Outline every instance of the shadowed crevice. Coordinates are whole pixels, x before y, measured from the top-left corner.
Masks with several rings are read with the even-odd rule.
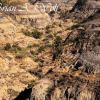
[[[31,92],[32,92],[32,88],[28,88],[30,89],[26,89],[19,94],[14,100],[28,100],[29,99],[30,100]]]

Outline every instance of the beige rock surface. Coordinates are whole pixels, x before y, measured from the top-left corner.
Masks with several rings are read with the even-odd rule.
[[[44,100],[48,99],[55,100],[76,99],[77,98],[80,100],[85,100],[85,99],[89,100],[95,97],[94,90],[97,97],[99,93],[98,83],[99,85],[100,80],[99,76],[100,72],[100,66],[96,64],[100,61],[99,60],[100,56],[95,54],[95,50],[98,51],[100,50],[99,47],[95,49],[93,53],[89,51],[85,51],[84,48],[88,49],[92,48],[93,43],[100,45],[99,41],[99,36],[97,32],[97,35],[93,34],[93,39],[90,38],[91,34],[89,30],[96,25],[90,26],[92,25],[87,25],[85,30],[85,25],[81,26],[78,22],[74,22],[72,16],[67,16],[70,18],[66,19],[66,13],[70,13],[75,17],[77,17],[77,13],[79,18],[80,12],[69,12],[75,4],[77,0],[69,0],[65,5],[63,2],[61,9],[59,13],[55,13],[52,18],[48,13],[42,13],[37,9],[33,10],[26,11],[22,13],[17,12],[17,14],[12,14],[11,16],[7,13],[0,13],[0,69],[0,100],[13,100],[21,94],[28,86],[32,85],[32,90],[31,97],[37,100]],[[28,0],[22,1],[24,0],[17,0],[15,4],[24,4]],[[28,3],[28,6],[33,9],[35,5]],[[15,0],[8,0],[10,4],[15,3]],[[96,62],[95,66],[90,66],[90,64]],[[41,35],[37,40],[36,36],[38,35]],[[61,0],[58,0],[54,2],[61,2]],[[79,25],[80,26],[84,28],[79,29]],[[86,52],[83,57],[83,51]],[[90,63],[85,63],[85,60]],[[59,40],[56,41],[57,36]],[[87,87],[86,90],[82,88]],[[34,27],[36,30],[38,31],[34,31]],[[90,59],[94,57],[96,59]],[[76,13],[76,16],[73,15],[75,13]],[[63,19],[62,17],[61,13],[63,15]],[[83,37],[84,39],[86,41],[83,41]],[[85,35],[83,34],[85,31]],[[24,33],[27,32],[27,34]],[[99,27],[99,22],[98,25]]]
[[[38,79],[36,76],[30,74],[29,71],[31,71],[37,68],[38,64],[31,59],[33,58],[28,57],[24,58],[21,60],[20,61],[15,59],[15,57],[16,55],[8,51],[6,52],[0,49],[0,100],[12,100],[18,96],[20,92],[24,91],[28,86],[30,83]],[[12,45],[17,43],[19,47],[24,48],[25,48],[30,45],[38,44],[40,42],[34,38],[25,36],[21,31],[22,29],[26,29],[26,26],[22,24],[19,24],[13,20],[8,16],[4,14],[1,13],[2,18],[0,20],[0,46],[1,48],[8,43],[10,43]],[[27,15],[15,16],[20,18],[25,18],[27,21],[30,17],[30,19],[34,19],[35,18],[39,19],[38,26],[36,27],[41,27],[40,25],[44,26],[46,22],[46,26],[48,23],[46,19],[50,18],[45,13],[44,15],[39,12],[40,11],[35,11],[35,14],[31,15]],[[43,25],[41,24],[42,22],[43,24]],[[9,2],[12,3],[14,2]]]

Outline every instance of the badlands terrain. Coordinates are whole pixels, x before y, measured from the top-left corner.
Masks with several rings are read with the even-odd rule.
[[[0,100],[100,100],[100,1],[98,0],[0,0]]]

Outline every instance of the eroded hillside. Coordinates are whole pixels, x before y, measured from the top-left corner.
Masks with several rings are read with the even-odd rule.
[[[15,6],[16,5],[18,9],[22,7],[26,2],[27,4],[28,10],[26,9],[22,12],[17,11],[15,12],[0,11],[0,100],[99,100],[100,98],[100,0],[69,0],[66,2],[62,2],[62,0],[50,1],[53,5],[58,4],[59,8],[56,13],[54,10],[50,11],[52,6],[44,0],[24,0],[26,1],[21,0],[15,1],[17,0],[0,0],[3,4],[3,6],[7,5],[11,5]],[[44,13],[39,9],[35,9],[38,4],[42,4],[45,3],[48,8]]]

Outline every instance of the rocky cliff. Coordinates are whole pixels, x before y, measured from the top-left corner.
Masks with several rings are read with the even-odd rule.
[[[100,98],[100,1],[98,0],[55,0],[57,1],[52,0],[48,1],[44,0],[24,0],[26,1],[21,0],[15,1],[17,0],[0,0],[1,3],[3,4],[0,10],[0,100],[99,100]],[[5,11],[6,7],[12,6],[16,7],[16,11]]]

